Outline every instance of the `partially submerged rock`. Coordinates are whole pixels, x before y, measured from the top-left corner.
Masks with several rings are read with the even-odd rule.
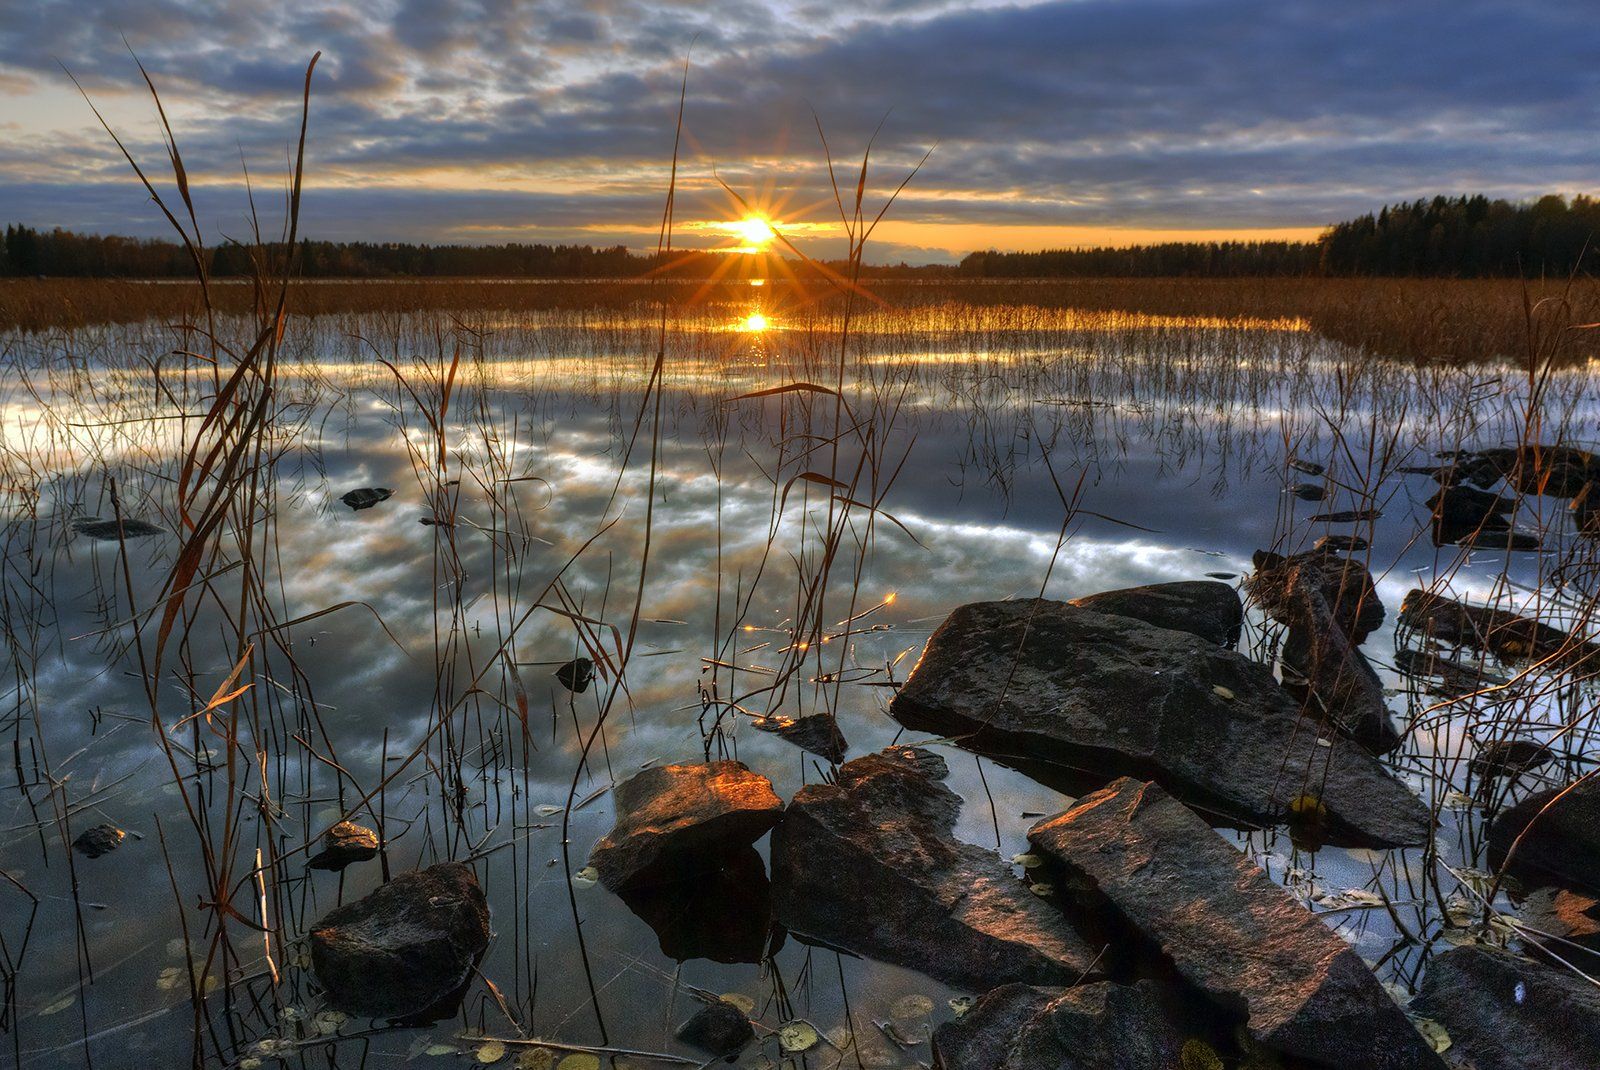
[[[1568,970],[1540,964],[1480,944],[1457,948],[1435,957],[1429,964],[1413,1008],[1444,1025],[1452,1041],[1451,1053],[1472,1070],[1549,1070],[1600,1066],[1600,987]]]
[[[821,943],[917,970],[952,985],[980,990],[1010,982],[1063,985],[1095,972],[1096,954],[1059,911],[1031,892],[995,853],[955,839],[953,830],[961,805],[960,797],[926,772],[943,770],[935,755],[917,748],[902,747],[856,759],[839,768],[837,783],[808,785],[795,796],[773,838],[772,859],[775,913],[790,931]]]
[[[1552,881],[1600,892],[1600,778],[1591,777],[1566,788],[1538,791],[1499,813],[1488,825],[1489,859],[1496,869],[1509,863],[1509,869],[1531,883]]]
[[[1179,975],[1224,1007],[1244,1009],[1250,1034],[1267,1046],[1320,1065],[1361,1070],[1402,1070],[1443,1066],[1356,953],[1243,854],[1211,831],[1203,820],[1155,784],[1125,778],[1083,799],[1067,812],[1034,825],[1028,836],[1035,850],[1091,883],[1117,916],[1170,957]]]
[[[1600,899],[1573,890],[1547,887],[1536,890],[1527,896],[1520,908],[1518,932],[1527,941],[1550,944],[1550,950],[1556,955],[1592,973],[1597,958],[1580,958],[1570,945],[1575,945],[1600,955]]]
[[[472,869],[452,861],[401,875],[359,900],[334,908],[315,925],[309,937],[313,970],[333,1007],[353,1015],[430,1022],[453,1014],[471,979],[472,970],[489,943],[488,905]]]
[[[1403,648],[1395,653],[1395,665],[1406,675],[1437,678],[1439,685],[1428,688],[1430,692],[1445,697],[1456,697],[1493,687],[1507,685],[1510,678],[1487,672],[1478,666],[1457,659],[1453,659],[1436,650],[1418,650]]]
[[[1373,509],[1347,510],[1333,511],[1314,515],[1309,518],[1309,522],[1334,523],[1345,523],[1374,522],[1382,517],[1381,510]]]
[[[798,718],[780,717],[768,717],[753,722],[753,726],[760,730],[771,732],[791,743],[834,764],[841,762],[848,748],[848,744],[832,714],[819,713]]]
[[[1253,556],[1254,571],[1245,584],[1247,591],[1269,616],[1281,623],[1292,624],[1295,611],[1292,595],[1292,584],[1304,582],[1314,586],[1327,604],[1336,622],[1352,644],[1359,647],[1382,623],[1386,614],[1370,571],[1360,562],[1342,555],[1322,540],[1314,550],[1287,556],[1259,550]]]
[[[85,830],[72,843],[73,848],[91,859],[100,857],[118,848],[127,834],[116,826],[108,823],[104,823]]]
[[[85,517],[73,521],[71,526],[76,533],[100,541],[117,541],[141,538],[163,533],[165,529],[137,518],[123,517],[120,522],[115,519],[102,519],[95,517]]]
[[[1511,526],[1508,517],[1515,507],[1515,501],[1490,492],[1463,485],[1445,485],[1426,501],[1432,515],[1432,532],[1434,545],[1440,546],[1470,540],[1485,533],[1508,532]]]
[[[733,850],[748,846],[775,826],[783,814],[783,803],[773,791],[770,781],[735,760],[653,767],[617,785],[613,793],[618,812],[616,826],[592,848],[588,861],[598,872],[600,881],[613,891],[632,885],[679,880],[687,873],[713,866]]]
[[[741,1009],[726,1001],[720,999],[705,1006],[680,1026],[674,1034],[678,1040],[716,1056],[727,1057],[737,1054],[753,1039],[754,1031],[749,1019]]]
[[[1519,492],[1569,498],[1578,494],[1587,483],[1600,478],[1600,461],[1588,451],[1561,445],[1528,444],[1514,447],[1500,447],[1468,452],[1462,451],[1451,456],[1458,477],[1487,488],[1503,478]]]
[[[1319,484],[1299,483],[1289,488],[1290,493],[1299,500],[1311,502],[1319,502],[1327,498],[1327,488]]]
[[[354,511],[360,511],[369,509],[380,503],[389,499],[394,493],[392,489],[379,487],[365,487],[351,490],[341,496],[341,502]]]
[[[1514,738],[1488,740],[1479,745],[1469,764],[1469,768],[1481,778],[1517,777],[1555,761],[1556,754],[1549,745],[1534,740]]]
[[[1506,663],[1536,662],[1553,671],[1594,667],[1600,657],[1600,646],[1559,629],[1509,611],[1486,606],[1474,606],[1415,588],[1407,594],[1402,604],[1399,622],[1440,643],[1487,651]]]
[[[1242,824],[1278,824],[1308,806],[1327,817],[1327,831],[1336,842],[1378,846],[1423,844],[1431,835],[1432,821],[1423,804],[1373,757],[1342,738],[1320,739],[1266,667],[1191,635],[1050,600],[973,603],[957,609],[936,631],[908,680],[891,704],[892,715],[910,727],[938,732],[1074,793],[1122,774],[1152,777],[1223,821]]]
[[[339,821],[326,832],[323,839],[323,849],[309,860],[308,865],[317,870],[340,871],[352,863],[367,860],[377,855],[380,846],[377,834],[372,830],[350,821]]]
[[[1153,626],[1192,633],[1220,646],[1233,647],[1238,642],[1243,622],[1243,605],[1235,588],[1225,583],[1210,581],[1178,581],[1110,591],[1069,600],[1071,605],[1135,619]]]
[[[1356,535],[1335,533],[1320,537],[1313,545],[1313,551],[1347,552],[1351,553],[1362,552],[1368,549],[1370,544],[1366,538]]]
[[[1191,1070],[1183,1060],[1184,1044],[1214,1052],[1206,1042],[1188,1036],[1177,1010],[1183,999],[1174,986],[1147,979],[1128,985],[1101,982],[1064,989],[1008,984],[988,992],[961,1019],[941,1024],[931,1037],[935,1067],[944,1070]]]

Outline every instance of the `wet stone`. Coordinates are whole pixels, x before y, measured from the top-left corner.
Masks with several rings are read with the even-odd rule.
[[[759,963],[770,948],[775,950],[783,938],[781,930],[773,930],[771,889],[764,860],[754,847],[744,847],[722,858],[704,860],[702,869],[678,881],[623,888],[618,894],[626,906],[655,932],[663,956],[678,962],[700,959],[723,963]]]
[[[1256,825],[1287,823],[1310,796],[1333,842],[1370,846],[1421,844],[1431,836],[1432,817],[1412,792],[1359,746],[1336,737],[1320,739],[1268,668],[1193,635],[1058,602],[1020,600],[969,604],[956,610],[936,631],[890,710],[906,726],[959,738],[962,743],[1074,795],[1101,785],[1120,774],[1153,777],[1221,823]]]
[[[332,909],[310,930],[311,964],[331,1006],[353,1015],[427,1022],[453,1015],[489,940],[489,916],[485,897],[471,868],[460,863],[445,863],[400,875],[361,899]]]
[[[1556,883],[1600,893],[1600,778],[1590,777],[1568,790],[1553,788],[1533,793],[1494,817],[1488,829],[1489,860],[1496,869],[1505,864],[1527,884]]]
[[[682,1042],[717,1056],[730,1057],[742,1050],[754,1036],[753,1027],[744,1012],[734,1005],[723,1000],[719,1000],[704,1007],[678,1027],[675,1037]]]
[[[943,762],[920,748],[898,747],[850,761],[839,769],[836,783],[808,785],[795,796],[772,840],[774,907],[779,923],[807,940],[913,969],[953,985],[978,991],[1013,981],[1061,986],[1096,973],[1097,952],[1071,926],[1063,914],[1036,895],[996,853],[956,839],[953,830],[962,804],[957,794],[929,774],[943,772]]]
[[[323,837],[323,849],[309,860],[308,864],[311,868],[338,872],[354,862],[367,860],[376,856],[380,847],[377,835],[373,830],[349,821],[340,821],[328,830]]]
[[[613,793],[619,815],[613,829],[593,847],[588,860],[605,886],[613,891],[633,885],[670,882],[715,866],[730,852],[750,845],[775,826],[783,815],[783,805],[767,779],[735,760],[653,767],[617,785]]]
[[[1443,1024],[1452,1039],[1451,1054],[1472,1070],[1563,1070],[1600,1066],[1600,989],[1568,969],[1537,963],[1480,944],[1458,948],[1435,957],[1428,965],[1414,1009]]]
[[[1134,619],[1153,626],[1191,633],[1222,647],[1233,647],[1238,641],[1243,626],[1243,605],[1235,588],[1228,584],[1211,581],[1178,581],[1110,591],[1069,600],[1071,605]]]
[[[772,732],[791,743],[834,764],[842,761],[848,749],[848,743],[839,728],[836,720],[831,714],[821,713],[798,718],[772,717],[752,722],[758,730]]]
[[[76,533],[100,541],[119,541],[125,539],[136,539],[164,533],[165,529],[139,519],[125,517],[120,520],[89,517],[72,521],[72,528]]]
[[[393,490],[388,488],[376,488],[369,487],[354,489],[343,494],[339,500],[353,511],[360,511],[372,508],[378,504],[389,499],[393,494]]]
[[[567,690],[576,694],[583,694],[593,681],[595,675],[593,662],[585,657],[578,657],[560,666],[554,674],[556,678]]]
[[[1033,849],[1092,885],[1119,919],[1170,958],[1179,975],[1225,1008],[1242,1008],[1251,1034],[1261,1044],[1318,1065],[1359,1070],[1435,1070],[1443,1065],[1355,952],[1241,852],[1213,832],[1204,821],[1156,784],[1124,778],[1029,830]]]
[[[123,830],[109,823],[105,823],[90,828],[81,833],[73,842],[73,848],[90,859],[98,858],[118,848],[122,843],[126,835]]]

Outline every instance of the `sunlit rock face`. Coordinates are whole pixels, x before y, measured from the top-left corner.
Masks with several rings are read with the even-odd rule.
[[[839,771],[837,783],[807,786],[796,795],[774,837],[772,855],[775,911],[780,922],[804,938],[921,971],[946,982],[979,990],[1012,981],[1062,985],[1097,973],[1097,953],[1057,910],[1032,892],[995,853],[955,839],[953,830],[962,800],[940,781],[946,770],[938,756],[917,748],[892,748],[848,762]]]
[[[783,805],[768,780],[736,760],[672,765],[646,769],[615,787],[619,817],[616,826],[591,850],[590,859],[602,882],[610,889],[669,882],[701,869],[715,869],[723,856],[750,845],[772,828],[783,815]]]
[[[1261,1043],[1314,1063],[1363,1070],[1441,1070],[1443,1065],[1354,950],[1267,877],[1255,864],[1211,831],[1203,820],[1156,784],[1124,778],[1029,831],[1034,848],[1092,886],[1122,921],[1171,958],[1179,975],[1226,1007],[1244,1006],[1248,1028]]]
[[[1123,772],[1152,776],[1225,822],[1276,824],[1307,808],[1326,816],[1327,834],[1345,842],[1391,845],[1425,843],[1432,820],[1416,797],[1361,748],[1340,739],[1320,739],[1266,667],[1188,632],[1153,627],[1139,621],[1049,600],[972,603],[955,611],[937,630],[891,709],[908,726],[959,736],[961,743],[1048,776],[1053,768],[1079,784]]]

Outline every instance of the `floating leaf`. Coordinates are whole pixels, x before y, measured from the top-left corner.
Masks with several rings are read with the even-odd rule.
[[[1039,856],[1030,852],[1023,852],[1012,857],[1011,861],[1025,869],[1031,869],[1036,868],[1042,865],[1044,860]]]
[[[1412,1020],[1419,1032],[1425,1038],[1436,1053],[1442,1053],[1450,1048],[1453,1042],[1446,1029],[1439,1022],[1423,1017],[1417,1017]]]
[[[448,1056],[456,1054],[457,1049],[451,1045],[443,1043],[434,1043],[427,1046],[424,1050],[425,1055],[437,1057]]]
[[[168,966],[161,970],[156,981],[157,988],[164,991],[174,990],[187,984],[187,972],[184,968],[176,966]]]
[[[718,998],[722,1001],[735,1007],[747,1017],[753,1015],[755,1008],[755,1001],[747,995],[737,992],[722,993]]]
[[[896,1001],[890,1010],[895,1019],[915,1019],[928,1017],[933,1012],[934,1004],[932,999],[922,994],[909,994]]]
[[[536,807],[536,811],[542,816],[552,816],[562,812],[564,807],[546,804]]]
[[[237,1064],[238,1070],[259,1070],[263,1065],[262,1059],[252,1056],[248,1056],[239,1060]]]
[[[1034,883],[1029,885],[1030,892],[1040,897],[1047,897],[1053,894],[1055,890],[1054,885],[1044,882]]]
[[[582,888],[588,888],[594,886],[599,880],[598,871],[592,866],[587,866],[572,875],[572,882],[575,887]]]
[[[74,1006],[77,998],[73,995],[67,995],[44,1007],[39,1013],[42,1017],[55,1014]]]
[[[797,1053],[806,1051],[815,1046],[820,1039],[817,1030],[807,1022],[796,1020],[780,1027],[778,1034],[781,1049],[787,1053]]]
[[[598,1057],[589,1053],[574,1053],[563,1058],[557,1065],[557,1070],[601,1070],[601,1063]]]
[[[320,1035],[335,1035],[347,1019],[347,1015],[337,1011],[329,1010],[320,1012],[313,1018],[313,1026]]]
[[[556,1059],[553,1052],[545,1048],[529,1048],[518,1053],[513,1064],[516,1070],[551,1070],[555,1065]]]
[[[475,1056],[477,1062],[481,1064],[491,1064],[499,1061],[504,1058],[507,1052],[506,1045],[498,1040],[491,1040],[484,1043],[476,1049]]]
[[[1205,1041],[1195,1038],[1185,1040],[1180,1052],[1180,1064],[1183,1070],[1223,1070],[1223,1063],[1217,1052]]]

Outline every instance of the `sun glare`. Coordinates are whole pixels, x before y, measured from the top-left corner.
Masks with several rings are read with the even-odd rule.
[[[770,320],[762,312],[752,312],[739,323],[739,330],[746,332],[757,333],[764,332],[770,328]]]
[[[729,224],[729,230],[750,247],[763,247],[777,238],[777,234],[768,220],[760,216],[750,215]]]

